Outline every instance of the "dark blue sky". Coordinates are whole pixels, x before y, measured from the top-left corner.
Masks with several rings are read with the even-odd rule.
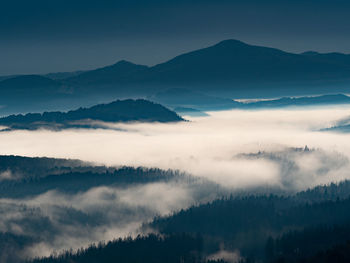
[[[122,58],[138,63],[150,65],[162,62],[183,52],[207,46],[228,38],[234,38],[253,44],[272,46],[288,51],[299,52],[310,50],[325,52],[334,51],[350,53],[350,1],[340,0],[231,0],[172,0],[137,0],[113,1],[101,0],[95,1],[69,0],[2,0],[0,11],[0,75],[24,73],[42,73],[56,71],[67,71],[93,68],[114,63]]]

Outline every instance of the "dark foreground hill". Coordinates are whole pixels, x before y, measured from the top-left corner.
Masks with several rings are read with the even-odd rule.
[[[233,251],[237,249],[246,257],[260,260],[269,259],[264,262],[296,262],[338,244],[342,244],[349,240],[350,229],[349,224],[350,215],[347,211],[350,207],[349,195],[331,195],[327,193],[341,192],[349,187],[349,182],[342,184],[313,189],[290,197],[266,196],[252,196],[217,200],[211,203],[195,206],[168,217],[156,219],[152,224],[153,228],[158,232],[165,234],[186,233],[190,234],[201,233],[204,239],[206,248],[218,249],[218,239],[225,248]],[[294,259],[289,261],[278,261],[279,256],[285,259]]]
[[[222,262],[287,262],[348,262],[350,254],[348,242],[350,234],[350,181],[320,186],[292,195],[280,193],[282,196],[257,194],[253,191],[248,194],[235,193],[231,196],[217,199],[217,196],[229,196],[214,184],[174,171],[164,171],[157,169],[93,166],[83,161],[45,158],[31,158],[15,156],[0,156],[0,201],[1,224],[8,227],[0,233],[0,253],[4,262],[17,263],[24,261],[23,252],[27,248],[39,243],[48,244],[60,236],[77,238],[74,244],[70,243],[76,247],[80,245],[79,236],[87,237],[85,233],[100,233],[102,226],[126,227],[130,223],[143,218],[144,226],[140,231],[146,234],[153,229],[159,236],[152,235],[143,237],[120,239],[78,250],[71,250],[45,258],[32,260],[35,262],[75,262],[201,262],[223,258]],[[192,200],[197,200],[196,205],[180,210],[175,209],[173,214],[152,218],[157,215],[150,207],[144,207],[133,203],[148,195],[140,195],[140,191],[152,192],[165,191],[165,196],[173,194],[169,189],[173,188],[188,189]],[[50,218],[41,207],[41,202],[35,205],[40,200],[48,200],[50,205]],[[214,201],[206,201],[209,194],[217,193]],[[76,232],[62,232],[64,229],[80,229]],[[132,203],[123,203],[131,197]],[[12,226],[21,226],[21,232]],[[146,200],[156,202],[152,196]],[[130,189],[130,195],[127,195],[126,189]],[[240,257],[241,261],[232,260]],[[73,205],[78,201],[79,206]]]
[[[202,241],[200,237],[194,237],[186,235],[175,235],[163,237],[155,235],[150,235],[145,237],[140,236],[135,239],[120,239],[109,242],[105,244],[94,245],[77,253],[67,252],[57,257],[53,256],[49,258],[46,258],[29,261],[32,263],[71,262],[78,263],[96,263],[101,262],[105,263],[114,262],[127,263],[131,262],[136,263],[165,263],[163,262],[172,263],[185,263],[206,262],[201,259],[202,245]]]
[[[93,245],[88,248],[77,251],[68,251],[62,254],[31,261],[43,263],[74,262],[185,262],[260,262],[271,263],[284,262],[288,263],[311,262],[348,262],[350,254],[348,241],[350,233],[349,221],[350,217],[349,180],[342,183],[317,187],[293,196],[247,196],[223,198],[209,203],[194,206],[165,217],[157,217],[150,225],[144,224],[147,230],[150,226],[161,236],[151,236],[115,240],[105,244]]]
[[[87,246],[87,238],[92,242],[119,237],[114,235],[105,239],[99,236],[109,229],[124,229],[136,224],[135,227],[159,214],[158,205],[154,206],[155,202],[163,204],[160,208],[168,206],[168,195],[173,195],[172,189],[186,189],[185,197],[181,196],[171,198],[194,200],[207,200],[209,194],[215,195],[219,188],[211,182],[187,175],[178,171],[139,167],[115,167],[97,166],[83,161],[47,158],[34,158],[15,156],[0,156],[0,225],[6,226],[0,231],[0,262],[13,263],[23,263],[27,257],[32,257],[31,253],[26,251],[40,244],[45,244],[60,251],[55,245],[58,239],[64,241],[64,248]],[[96,250],[93,246],[78,255],[70,255],[57,262],[124,262],[179,262],[179,258],[188,257],[184,262],[191,262],[194,250],[200,251],[199,243],[193,237],[180,235],[176,237],[152,236],[133,240],[129,238],[111,242],[106,246],[102,245]],[[41,201],[47,202],[50,211],[45,210],[44,205]],[[12,226],[20,226],[21,232],[17,232],[17,228]],[[36,201],[30,204],[31,200],[41,200],[38,204]],[[67,239],[75,241],[68,244]],[[130,249],[134,255],[130,257]],[[87,205],[81,205],[80,200]],[[82,253],[84,258],[79,259]]]
[[[166,108],[159,104],[144,100],[118,100],[108,104],[101,104],[88,108],[79,108],[79,109],[66,112],[54,112],[34,113],[29,113],[25,115],[11,115],[6,117],[0,118],[0,125],[6,126],[9,129],[32,129],[45,128],[58,129],[74,127],[83,127],[87,128],[96,127],[104,127],[93,122],[97,121],[102,122],[130,122],[134,121],[145,122],[174,122],[184,120],[174,112]]]

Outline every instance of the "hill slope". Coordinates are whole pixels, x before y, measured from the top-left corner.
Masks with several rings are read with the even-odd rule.
[[[101,104],[88,108],[79,108],[79,109],[66,112],[44,112],[43,114],[37,113],[29,113],[25,115],[11,115],[6,117],[0,118],[0,125],[6,126],[10,129],[24,129],[53,128],[57,129],[73,127],[101,127],[91,123],[91,121],[110,122],[128,122],[132,121],[153,122],[169,122],[180,121],[183,119],[174,112],[160,105],[144,100],[130,100],[118,100],[108,104]]]
[[[24,75],[18,76],[8,78],[0,81],[0,93],[1,97],[7,97],[11,98],[11,97],[19,99],[24,98],[30,96],[45,96],[49,94],[56,94],[65,92],[62,88],[63,84],[60,83],[49,78],[37,75]]]
[[[282,80],[303,80],[336,77],[349,77],[350,67],[338,62],[338,60],[322,60],[315,57],[289,53],[277,49],[250,45],[244,43],[236,40],[225,40],[213,46],[181,55],[165,63],[157,65],[151,69],[153,78],[176,81],[178,79],[184,81],[195,80],[208,80],[218,82],[225,80],[241,81]]]
[[[141,71],[148,69],[148,67],[146,66],[133,64],[133,63],[123,60],[112,65],[81,73],[81,74],[66,79],[67,82],[81,86],[88,85],[112,85],[116,83],[122,83],[128,80],[128,78],[132,78],[134,74],[136,74]]]

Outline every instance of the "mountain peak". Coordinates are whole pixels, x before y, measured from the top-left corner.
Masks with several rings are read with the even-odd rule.
[[[126,60],[121,60],[116,63],[112,65],[114,66],[118,66],[133,65],[137,65],[137,64],[130,62]]]
[[[221,41],[215,45],[213,46],[218,47],[238,47],[249,46],[249,45],[239,40],[233,39],[229,39]]]
[[[73,84],[77,82],[81,85],[93,85],[118,82],[130,75],[139,71],[144,70],[148,68],[147,66],[135,64],[131,62],[125,60],[121,60],[116,63],[108,66],[85,72],[76,76],[66,79],[69,83],[73,83]]]

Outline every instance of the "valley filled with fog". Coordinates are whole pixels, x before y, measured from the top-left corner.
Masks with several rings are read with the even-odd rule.
[[[18,248],[20,257],[48,256],[53,252],[71,248],[75,249],[100,241],[155,232],[151,227],[141,227],[157,216],[166,216],[185,208],[234,194],[274,193],[289,195],[317,186],[350,179],[350,142],[347,133],[323,131],[345,121],[350,116],[350,106],[302,107],[268,110],[239,110],[207,112],[209,116],[199,117],[182,116],[188,121],[172,123],[105,123],[106,129],[69,129],[58,131],[40,129],[34,131],[20,130],[0,132],[0,155],[80,159],[90,166],[105,167],[116,174],[124,167],[138,168],[146,175],[155,167],[165,171],[166,180],[160,175],[152,179],[139,179],[121,184],[113,183],[98,183],[91,173],[92,183],[83,180],[72,189],[66,188],[70,183],[68,175],[61,187],[56,181],[51,188],[37,179],[39,187],[30,181],[20,182],[26,174],[9,169],[0,172],[0,185],[6,183],[11,187],[11,181],[20,195],[14,196],[10,190],[2,192],[0,202],[0,230],[18,236],[26,236],[33,239]],[[46,183],[56,179],[52,176]]]
[[[350,144],[347,133],[321,131],[336,125],[350,116],[350,106],[329,106],[317,108],[289,108],[285,109],[244,111],[238,110],[210,112],[208,117],[193,118],[185,115],[186,122],[168,123],[126,123],[104,124],[113,129],[71,129],[59,131],[40,130],[34,131],[5,131],[0,133],[1,144],[0,154],[36,157],[72,158],[109,166],[129,166],[180,170],[195,176],[202,177],[233,188],[267,185],[284,186],[282,182],[288,181],[293,190],[299,190],[319,184],[346,179],[347,160],[350,156]],[[290,148],[302,148],[306,146],[313,151],[307,153],[295,152]],[[288,162],[299,168],[287,173],[284,162]],[[248,154],[255,154],[259,152],[275,153],[278,158],[266,154],[253,158]]]

